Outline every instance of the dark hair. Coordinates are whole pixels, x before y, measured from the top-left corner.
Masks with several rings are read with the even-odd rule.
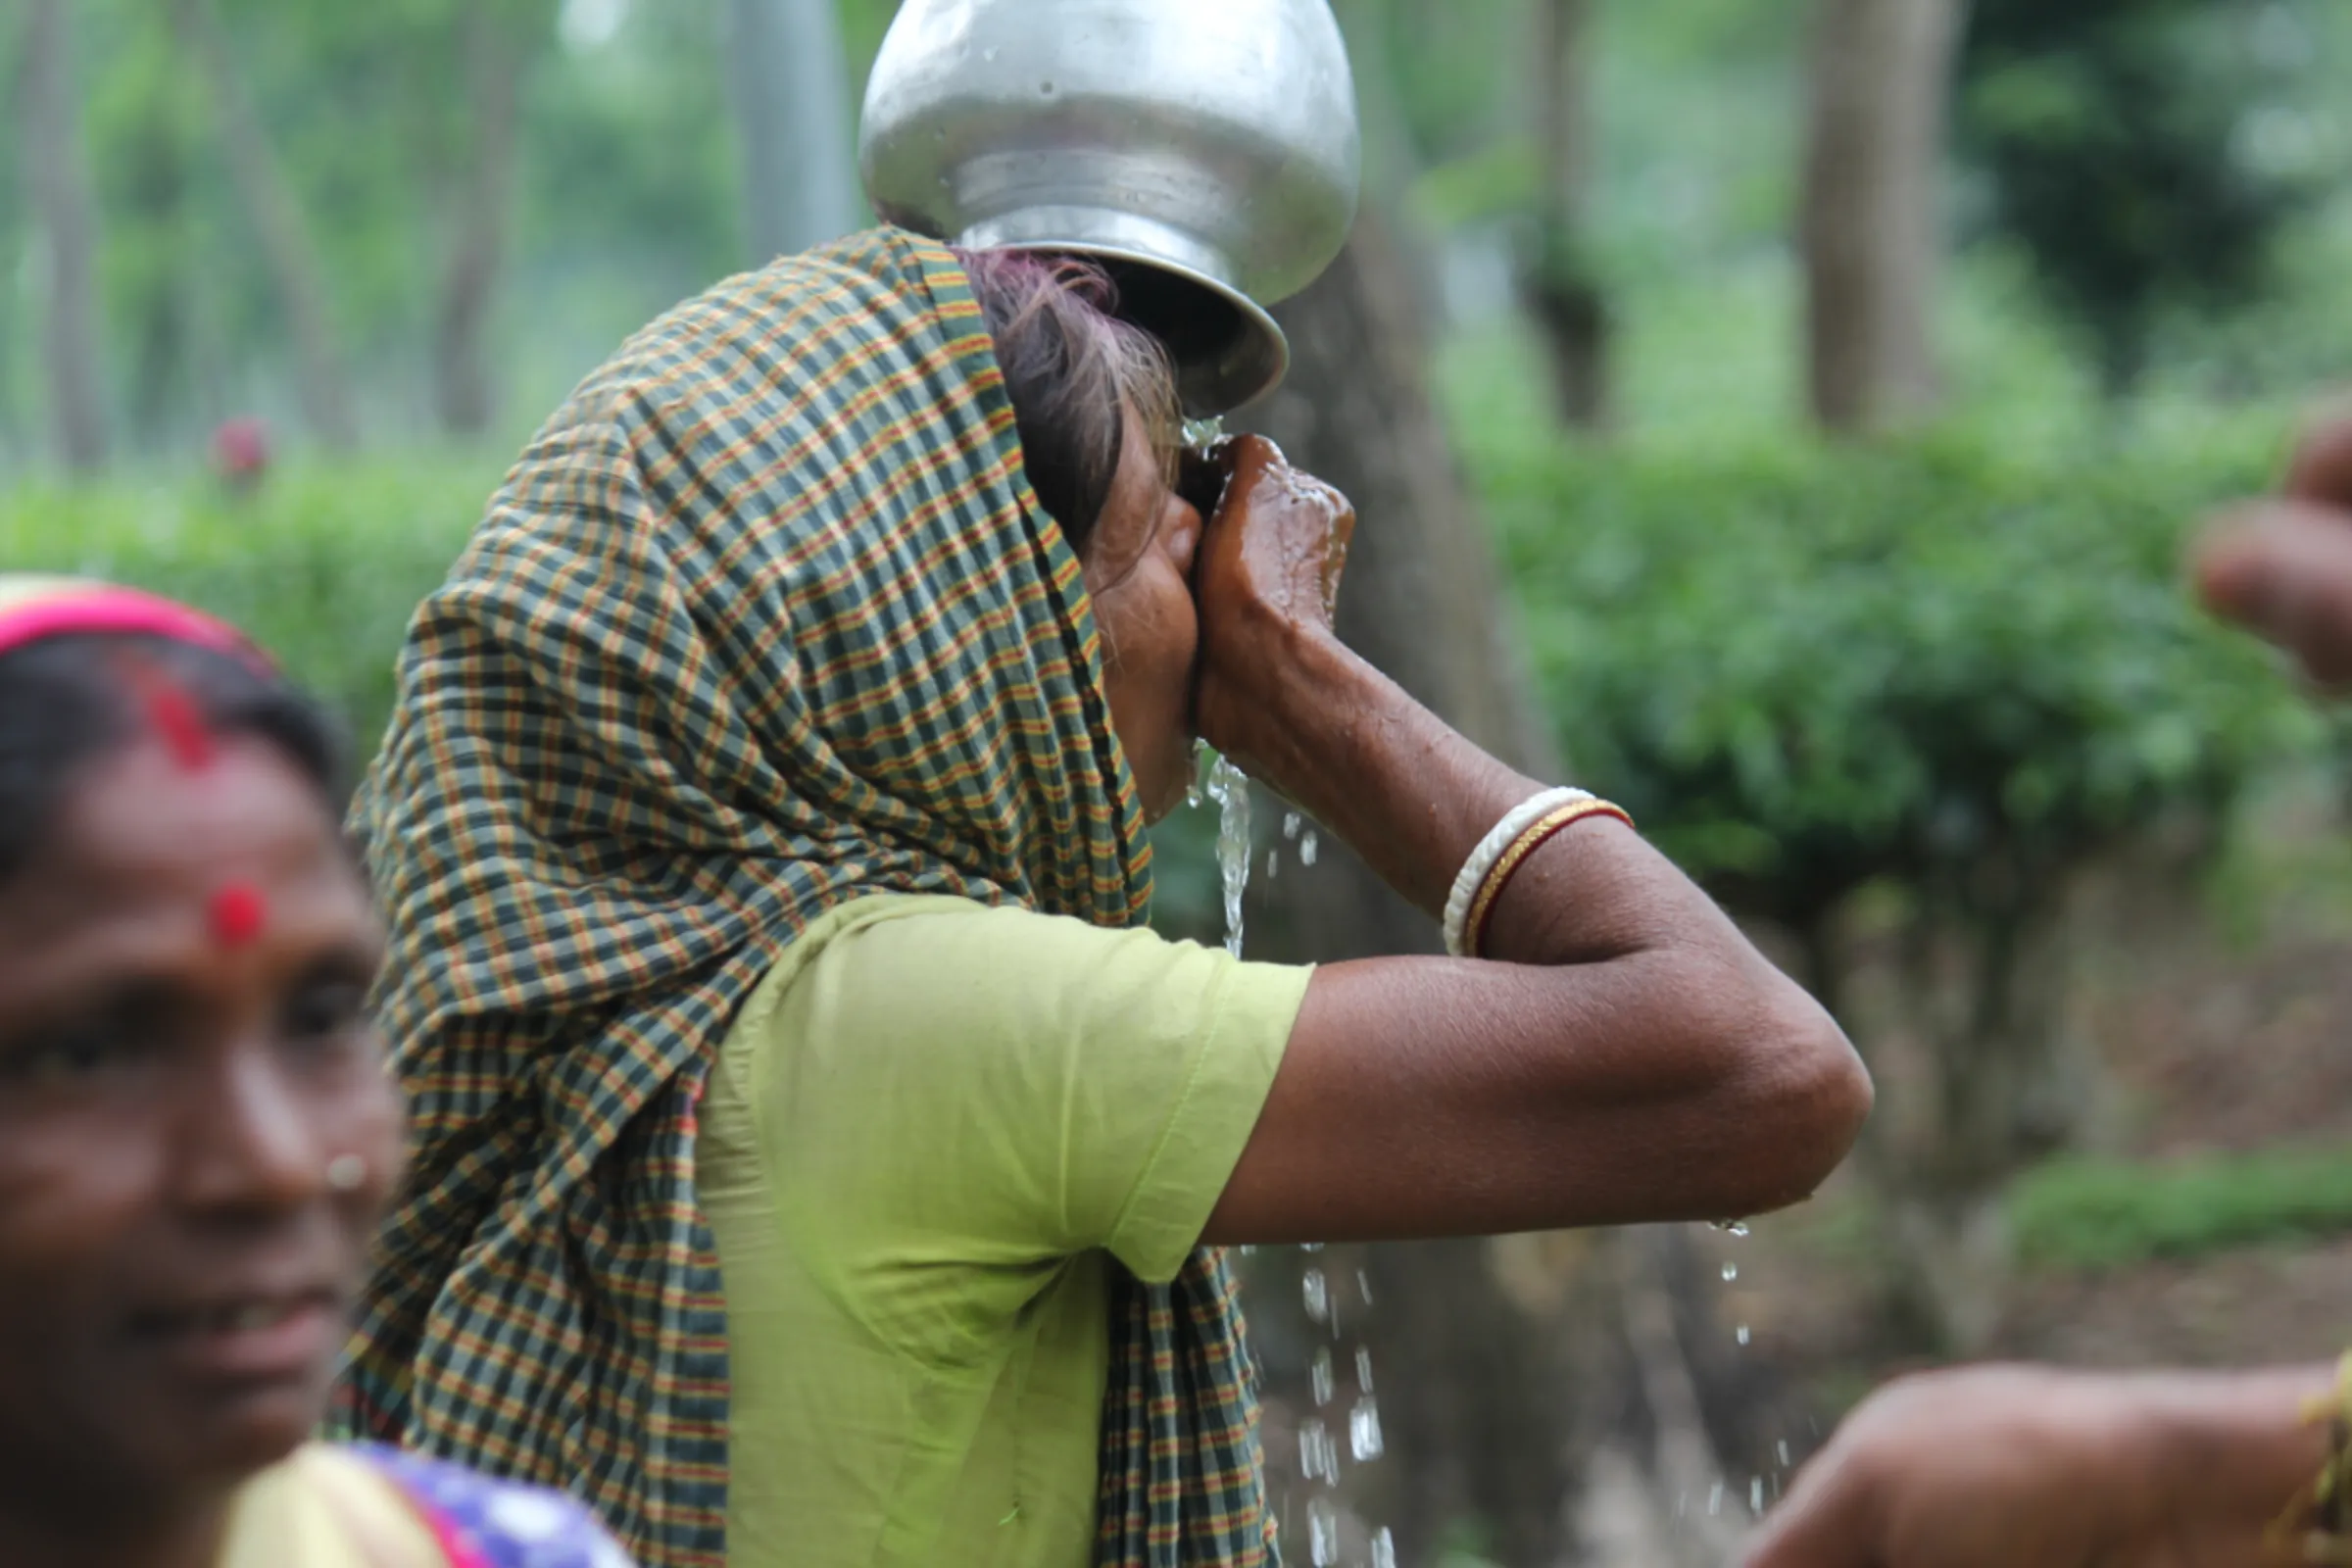
[[[345,786],[342,743],[338,729],[317,705],[292,685],[229,655],[157,636],[93,633],[57,635],[0,655],[0,883],[14,876],[33,855],[76,774],[121,750],[157,721],[150,710],[164,695],[185,702],[190,717],[212,736],[254,736],[276,746],[316,787],[329,809],[340,813]]]
[[[1119,318],[1117,285],[1102,266],[1084,259],[1016,250],[956,250],[989,327],[1014,415],[1030,486],[1075,549],[1083,550],[1107,501],[1123,451],[1126,409],[1133,407],[1170,478],[1183,435],[1173,368],[1163,345],[1145,329]]]

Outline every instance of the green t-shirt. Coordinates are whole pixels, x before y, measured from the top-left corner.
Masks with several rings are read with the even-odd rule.
[[[729,1568],[1084,1567],[1093,1553],[1101,1405],[1108,1369],[1111,1259],[1152,1283],[1173,1279],[1195,1245],[1257,1121],[1304,994],[1309,970],[1238,962],[1221,951],[954,898],[872,896],[812,923],[747,1004],[725,1042],[699,1114],[698,1194],[721,1256],[731,1367],[728,1542]]]

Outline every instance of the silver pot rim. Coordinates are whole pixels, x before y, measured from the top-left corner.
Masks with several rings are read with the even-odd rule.
[[[1212,353],[1188,352],[1168,339],[1160,324],[1122,306],[1118,314],[1160,335],[1176,373],[1180,400],[1187,417],[1207,418],[1231,413],[1273,391],[1287,375],[1291,357],[1287,336],[1267,310],[1227,279],[1231,270],[1213,249],[1141,216],[1083,210],[1083,221],[1079,210],[1033,209],[971,225],[953,241],[965,249],[1004,249],[1078,255],[1151,271],[1160,277],[1206,293],[1232,311],[1235,334]]]

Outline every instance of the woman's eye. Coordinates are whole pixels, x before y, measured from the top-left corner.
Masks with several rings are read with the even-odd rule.
[[[42,1033],[18,1043],[0,1054],[0,1078],[28,1086],[63,1086],[91,1081],[106,1075],[131,1070],[153,1054],[153,1037],[109,1021],[94,1021]]]
[[[365,988],[357,983],[336,980],[312,982],[299,989],[289,1001],[284,1017],[284,1033],[292,1043],[309,1046],[349,1043],[360,1035],[365,1019]]]

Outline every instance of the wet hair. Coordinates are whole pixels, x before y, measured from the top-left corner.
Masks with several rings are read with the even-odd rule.
[[[1104,268],[1085,259],[1016,250],[956,250],[989,327],[1014,414],[1030,486],[1075,549],[1083,551],[1106,504],[1123,453],[1126,408],[1136,411],[1162,468],[1173,480],[1183,424],[1172,366],[1164,346],[1147,330],[1117,316],[1118,288]]]
[[[229,655],[155,636],[95,633],[57,635],[0,655],[0,885],[22,870],[42,842],[76,777],[177,713],[209,737],[253,737],[273,745],[318,792],[322,805],[339,816],[345,791],[344,748],[338,728],[313,701],[289,683]]]

